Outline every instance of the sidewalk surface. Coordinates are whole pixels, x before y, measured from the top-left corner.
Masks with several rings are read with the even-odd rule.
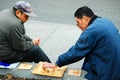
[[[79,37],[81,33],[81,30],[75,25],[60,24],[56,23],[45,22],[37,21],[29,20],[25,25],[27,35],[31,36],[33,38],[39,37],[41,39],[41,43],[40,46],[43,50],[48,56],[53,63],[55,63],[58,58],[58,56],[64,53],[72,46],[73,46]],[[68,65],[72,68],[76,68],[81,69],[81,66],[83,61],[82,60],[78,62],[70,65]]]

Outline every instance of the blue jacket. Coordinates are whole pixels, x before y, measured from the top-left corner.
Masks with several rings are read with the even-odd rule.
[[[75,45],[70,48],[67,52],[59,56],[59,57],[56,63],[58,66],[62,66],[70,64],[78,61],[84,58],[85,58],[82,68],[82,69],[87,71],[89,73],[84,76],[89,80],[120,80],[120,35],[118,30],[112,22],[105,18],[97,17],[96,19],[92,20],[90,24],[87,28],[87,29],[83,31],[80,37],[77,41]]]

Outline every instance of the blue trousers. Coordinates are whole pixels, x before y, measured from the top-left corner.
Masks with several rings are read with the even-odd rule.
[[[33,62],[38,63],[39,61],[43,61],[50,62],[51,64],[51,62],[47,56],[39,46],[33,46],[32,48],[26,51],[22,52],[17,52],[14,56],[10,57],[3,61],[9,63],[22,62]]]

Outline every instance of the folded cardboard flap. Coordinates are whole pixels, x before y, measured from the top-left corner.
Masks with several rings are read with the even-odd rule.
[[[32,63],[24,62],[20,63],[20,64],[17,69],[31,69],[32,67]]]
[[[81,74],[81,70],[71,69],[70,71],[69,69],[68,75],[76,76],[80,76]]]

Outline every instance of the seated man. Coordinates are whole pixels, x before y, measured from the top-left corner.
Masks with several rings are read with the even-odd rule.
[[[22,1],[18,1],[12,9],[6,9],[0,12],[0,17],[1,15],[0,22],[0,61],[3,61],[8,63],[21,62],[25,61],[28,62],[32,62],[39,63],[37,62],[42,61],[51,62],[44,52],[43,51],[39,46],[40,42],[40,39],[39,38],[35,39],[32,39],[25,34],[24,21],[25,23],[28,19],[30,15],[31,18],[31,16],[35,16],[35,15],[32,11],[31,6],[28,2]]]
[[[119,70],[120,62],[120,36],[119,31],[113,23],[109,20],[105,18],[97,16],[94,13],[89,7],[85,6],[78,8],[74,14],[75,19],[78,27],[79,28],[83,31],[79,38],[75,44],[75,45],[71,47],[68,51],[62,54],[58,57],[58,59],[55,64],[47,63],[46,62],[43,66],[43,69],[50,68],[55,68],[57,64],[57,66],[62,67],[62,66],[74,63],[84,58],[85,58],[84,61],[82,68],[82,70],[86,71],[87,72],[84,77],[88,80],[120,80],[120,68]]]

